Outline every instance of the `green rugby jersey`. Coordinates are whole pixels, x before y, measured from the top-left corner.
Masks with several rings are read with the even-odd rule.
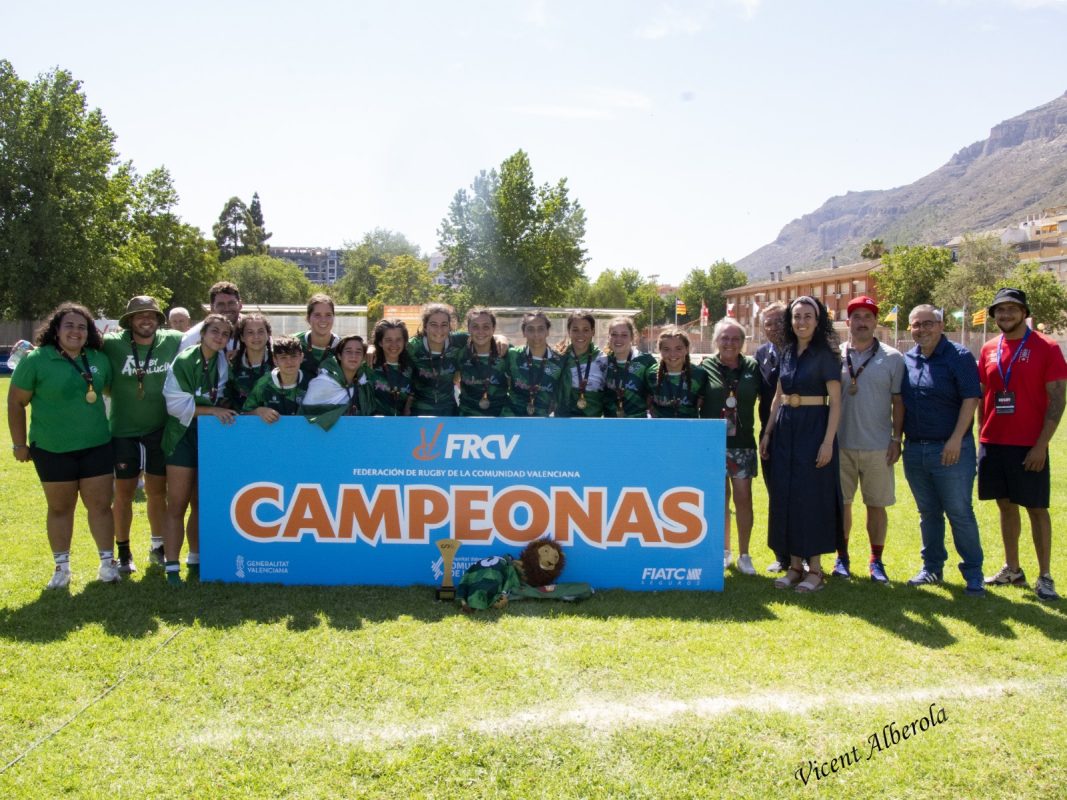
[[[467,348],[469,334],[465,332],[452,332],[447,339],[442,354],[430,353],[424,336],[416,336],[408,341],[408,353],[414,363],[413,383],[414,401],[412,407],[412,415],[437,416],[454,416],[457,412],[455,393],[455,382],[459,358]]]
[[[647,370],[657,368],[657,362],[654,356],[632,349],[629,358],[620,360],[613,354],[606,355],[605,383],[602,392],[604,417],[616,417],[643,418],[648,417],[647,392],[645,377]]]
[[[116,437],[140,437],[162,428],[168,419],[163,393],[163,387],[169,365],[178,354],[183,335],[180,331],[159,329],[150,344],[134,344],[130,330],[111,332],[103,336],[103,351],[110,362],[112,374],[110,418],[111,434]]]
[[[458,364],[460,379],[460,395],[459,402],[460,414],[464,416],[500,416],[508,402],[509,393],[507,357],[497,354],[495,341],[491,346],[491,353],[484,355],[475,354],[469,347],[458,357]],[[488,408],[482,408],[483,399],[488,404]]]
[[[335,373],[336,359],[332,351],[340,341],[340,337],[336,334],[331,334],[330,344],[325,348],[316,347],[311,345],[310,341],[311,331],[301,331],[292,336],[299,341],[304,356],[300,370],[307,375],[309,381],[317,375],[321,369],[330,369]]]
[[[233,362],[230,366],[229,377],[226,388],[225,398],[229,407],[239,411],[243,408],[252,389],[260,379],[269,375],[274,366],[269,347],[265,352],[263,361],[255,366],[251,366],[243,353],[234,355]]]
[[[569,389],[569,404],[558,416],[581,417],[599,417],[603,415],[603,390],[607,360],[596,346],[591,344],[589,350],[580,356],[574,353],[573,348],[569,348],[563,356]]]
[[[548,417],[569,403],[569,392],[565,376],[563,358],[550,348],[546,350],[545,357],[540,359],[531,357],[528,348],[511,347],[507,355],[507,369],[510,382],[509,400],[501,416],[533,416]]]
[[[286,388],[281,385],[279,371],[276,367],[268,374],[261,377],[256,383],[249,394],[241,410],[247,412],[262,407],[273,409],[282,415],[299,415],[310,379],[304,372],[297,372],[297,384]]]
[[[706,375],[700,368],[690,365],[681,372],[674,374],[663,372],[664,380],[660,380],[661,372],[659,368],[649,367],[645,374],[645,385],[650,407],[651,416],[655,418],[696,418],[699,414]]]
[[[379,368],[368,365],[364,367],[372,393],[374,416],[404,416],[407,402],[413,391],[412,384],[412,370],[398,365],[386,364]]]
[[[700,367],[706,378],[703,391],[704,399],[700,416],[707,418],[723,418],[728,420],[728,434],[726,444],[727,448],[744,448],[753,449],[757,446],[754,432],[755,410],[761,383],[761,378],[758,364],[754,358],[741,354],[738,368],[728,368],[716,355],[705,358]],[[732,395],[735,403],[728,407],[728,398]],[[731,420],[734,435],[729,435]]]

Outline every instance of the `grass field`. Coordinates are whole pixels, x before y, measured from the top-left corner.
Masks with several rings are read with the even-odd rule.
[[[430,589],[334,588],[202,585],[171,591],[158,570],[145,570],[148,533],[141,502],[135,512],[134,543],[142,572],[117,586],[94,584],[96,557],[81,511],[76,531],[71,592],[42,592],[52,563],[43,530],[44,500],[32,467],[7,457],[0,462],[4,499],[0,512],[0,798],[103,797],[511,798],[904,797],[1063,797],[1067,792],[1067,603],[1039,603],[1030,588],[1000,589],[983,599],[968,598],[951,555],[943,587],[909,589],[903,582],[920,566],[917,515],[901,473],[885,559],[894,584],[886,589],[861,578],[807,597],[772,589],[765,546],[753,550],[760,576],[728,575],[724,593],[600,593],[581,605],[523,604],[469,618],[433,601]],[[1067,499],[1067,441],[1061,430],[1053,446],[1054,573],[1067,591],[1067,554],[1058,538]],[[994,505],[977,505],[988,575],[1003,561]],[[1037,569],[1026,529],[1022,564],[1032,582]],[[853,536],[853,566],[865,562],[865,531]],[[756,531],[764,531],[765,496],[758,480]],[[808,763],[828,764],[823,777]],[[9,452],[5,425],[0,452]]]

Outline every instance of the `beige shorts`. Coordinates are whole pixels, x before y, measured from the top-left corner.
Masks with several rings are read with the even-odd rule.
[[[894,468],[886,463],[886,450],[852,450],[840,449],[840,481],[845,505],[852,503],[858,484],[861,488],[861,493],[864,506],[885,507],[895,504],[895,481]]]

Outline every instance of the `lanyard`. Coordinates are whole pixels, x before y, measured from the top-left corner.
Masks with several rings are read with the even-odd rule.
[[[846,362],[851,381],[849,392],[855,394],[853,387],[856,387],[858,379],[866,367],[880,350],[880,346],[877,338],[874,338],[873,345],[871,353],[860,367],[854,372],[851,356],[852,348],[846,345]]]
[[[997,349],[997,366],[1003,385],[1003,389],[1007,391],[1011,376],[1012,369],[1015,362],[1023,350],[1028,339],[1032,331],[1028,326],[1027,330],[1009,362],[1006,373],[1001,362],[1002,347],[1005,339],[1004,333],[1000,338]]]
[[[540,370],[535,381],[532,376],[533,374],[533,363],[534,359],[528,345],[526,351],[526,356],[527,378],[529,389],[529,400],[527,408],[528,414],[532,416],[535,407],[536,397],[541,388],[540,381],[543,379],[548,359],[548,354],[547,350],[544,357],[541,361]]]
[[[383,367],[387,383],[389,387],[394,409],[394,416],[399,414],[401,404],[405,401],[401,400],[400,381],[404,376],[399,364],[393,365],[386,362]],[[397,378],[395,384],[392,376],[395,371]]]
[[[619,364],[614,354],[611,355],[610,364],[614,377],[614,389],[616,397],[617,412],[619,416],[623,416],[625,392],[625,383],[629,376],[630,364],[634,351],[631,347],[624,365],[620,368]]]
[[[131,334],[131,348],[138,385],[138,399],[144,399],[144,380],[151,362],[151,358],[156,339],[155,335],[149,346],[145,358],[143,368],[138,360],[137,345]]]

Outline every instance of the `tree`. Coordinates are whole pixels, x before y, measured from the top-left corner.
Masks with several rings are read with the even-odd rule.
[[[967,234],[960,248],[958,261],[935,286],[934,302],[950,310],[965,309],[968,313],[991,301],[996,285],[1004,280],[1005,276],[1019,265],[1018,257],[1013,249],[994,237]]]
[[[875,260],[879,259],[889,252],[882,239],[878,238],[871,240],[865,244],[861,252],[862,259]]]
[[[887,311],[895,306],[899,306],[899,319],[906,320],[911,309],[918,305],[933,302],[935,288],[952,267],[952,254],[945,248],[922,245],[898,247],[882,257],[882,268],[873,273],[882,308]]]
[[[452,282],[464,285],[478,302],[496,305],[560,305],[584,271],[585,251],[582,246],[585,233],[585,213],[580,204],[570,198],[565,178],[552,185],[535,186],[528,155],[520,149],[502,163],[499,171],[479,172],[469,190],[459,189],[438,231],[440,250],[447,254],[444,269]]]
[[[130,284],[115,294],[121,307],[114,310],[119,313],[129,297],[140,294],[150,294],[166,305],[198,309],[207,297],[210,286],[218,280],[220,272],[217,250],[213,242],[207,241],[196,227],[183,223],[173,210],[179,199],[168,170],[160,166],[135,182],[132,228],[149,246],[140,270],[131,275]]]
[[[213,233],[219,252],[219,259],[223,262],[241,255],[250,255],[251,251],[248,244],[255,236],[250,232],[254,225],[248,208],[239,197],[233,196],[228,200],[220,214],[218,221],[213,227]]]
[[[312,284],[298,266],[289,261],[262,255],[244,255],[227,261],[223,267],[226,278],[241,288],[243,304],[262,304],[291,303],[304,304],[312,292]]]
[[[1001,286],[1010,286],[1022,289],[1026,294],[1034,324],[1044,325],[1044,332],[1049,334],[1067,330],[1067,293],[1052,272],[1041,271],[1035,262],[1024,262],[1016,265],[998,286],[988,288],[981,305],[975,308],[985,308],[993,299],[997,288]]]
[[[251,204],[248,209],[249,213],[249,224],[246,244],[251,254],[265,254],[269,251],[266,242],[273,234],[266,231],[261,204],[258,192],[254,192]]]
[[[437,299],[437,289],[426,261],[407,254],[394,257],[385,267],[375,266],[372,269],[377,286],[375,299],[384,305],[389,304],[405,304],[409,305],[422,304]]]
[[[376,279],[372,269],[386,267],[394,258],[405,255],[420,258],[420,248],[411,242],[401,233],[382,228],[375,228],[357,242],[346,242],[342,259],[345,271],[343,276],[334,286],[334,296],[345,303],[367,304],[377,293]]]
[[[108,305],[114,269],[127,271],[136,267],[137,247],[119,253],[129,233],[127,224],[132,196],[132,167],[118,164],[114,134],[99,109],[89,109],[80,84],[69,72],[59,69],[38,77],[33,83],[20,80],[9,61],[0,60],[0,313],[9,318],[30,320],[42,317],[60,301],[76,299],[97,310]]]
[[[678,295],[685,303],[687,308],[687,317],[698,320],[702,301],[708,305],[709,319],[713,322],[725,317],[727,304],[724,291],[747,284],[747,276],[732,264],[724,260],[718,260],[705,271],[698,268],[692,270],[683,281],[679,288]]]

